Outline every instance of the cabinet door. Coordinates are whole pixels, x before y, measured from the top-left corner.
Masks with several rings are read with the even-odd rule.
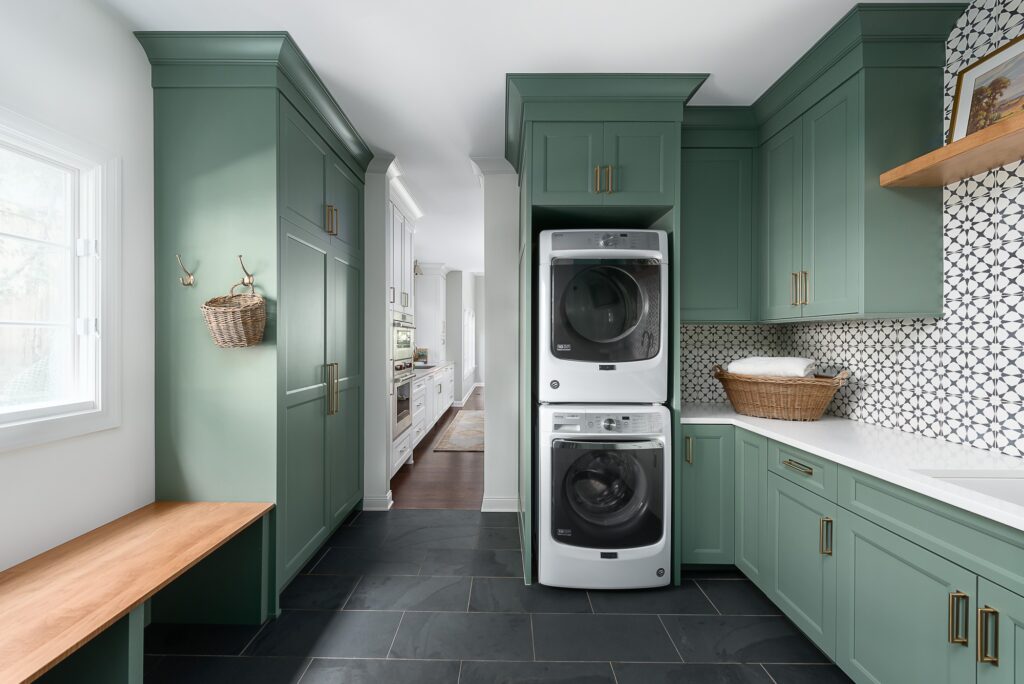
[[[389,300],[393,300],[393,310],[402,312],[406,311],[406,299],[403,288],[404,249],[405,245],[404,217],[398,208],[392,203],[391,214],[392,218],[391,227],[391,248],[392,282],[393,291],[389,295]]]
[[[337,411],[326,418],[327,426],[328,471],[329,483],[327,495],[330,503],[330,522],[336,526],[353,510],[362,497],[363,427],[362,389],[363,385],[362,322],[362,265],[350,255],[335,253],[330,256],[328,300],[328,363],[338,363],[338,379],[336,388]]]
[[[604,192],[604,205],[632,205],[671,206],[676,204],[676,189],[679,158],[679,122],[609,122],[604,124],[604,142],[603,167],[600,174]],[[610,174],[607,169],[610,164],[611,168]]]
[[[281,103],[280,141],[281,145],[280,191],[282,204],[281,213],[290,223],[318,235],[326,231],[325,164],[327,157],[327,148],[320,137],[305,120],[283,97]]]
[[[986,661],[977,664],[977,680],[979,684],[1017,684],[1024,681],[1024,598],[980,577],[978,583],[978,609],[987,609],[980,616],[979,624],[983,626],[985,633],[980,645]]]
[[[324,238],[313,240],[282,218],[281,272],[278,341],[283,350],[283,382],[278,396],[284,411],[281,445],[277,524],[279,531],[279,581],[282,585],[301,568],[326,536],[325,455],[327,332],[327,285],[330,265]]]
[[[753,321],[751,298],[752,237],[751,232],[752,192],[751,188],[752,152],[747,149],[688,149],[682,151],[681,174],[681,295],[682,321]]]
[[[968,684],[976,680],[975,658],[976,630],[973,610],[976,605],[976,575],[844,509],[840,509],[836,530],[836,557],[839,568],[838,639],[835,660],[856,682],[927,682],[931,684]],[[949,643],[950,595],[954,591],[966,594],[968,606],[960,606],[963,618],[958,630],[966,637],[967,645]]]
[[[604,200],[600,190],[603,183],[603,170],[599,168],[602,162],[604,134],[604,125],[600,123],[556,122],[539,122],[533,124],[533,151],[532,156],[533,178],[532,203],[542,205],[589,205],[602,204]]]
[[[835,557],[829,552],[833,546],[828,537],[834,537],[837,508],[835,504],[769,472],[768,477],[768,541],[769,581],[766,593],[787,616],[829,657],[834,657],[836,641],[836,610],[837,606]]]
[[[780,320],[800,318],[802,309],[797,303],[798,276],[801,268],[802,202],[802,124],[799,118],[763,144],[761,148],[761,201],[762,299],[761,316],[763,320]]]
[[[861,170],[860,79],[855,77],[827,96],[803,116],[803,169],[802,271],[806,272],[803,317],[856,314],[860,309],[862,254],[861,205]]]
[[[406,219],[403,224],[402,286],[404,295],[404,307],[406,312],[410,314],[414,314],[414,225]]]
[[[334,240],[347,249],[356,253],[362,253],[363,183],[348,168],[341,160],[332,154],[328,159],[326,174],[326,201],[334,210],[333,220],[337,234]]]
[[[734,428],[726,425],[688,425],[683,427],[684,447],[682,470],[682,562],[686,564],[734,564],[734,535],[735,445]]]
[[[735,526],[735,565],[758,586],[765,587],[769,585],[767,556],[767,506],[768,442],[766,438],[741,429],[736,429]]]

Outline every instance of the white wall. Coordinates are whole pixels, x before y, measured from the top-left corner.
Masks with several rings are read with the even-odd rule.
[[[127,25],[89,0],[0,0],[0,105],[123,160],[122,280],[132,286],[123,288],[123,359],[122,424],[119,428],[25,449],[0,453],[0,569],[15,564],[154,500],[154,440],[153,193],[153,118],[149,63]]]
[[[475,382],[481,384],[485,383],[485,334],[486,320],[485,313],[486,309],[485,302],[485,282],[483,274],[474,274],[473,282],[474,288],[474,302],[476,314],[476,352],[477,364]]]
[[[465,400],[475,383],[475,370],[464,365],[464,317],[466,310],[472,310],[475,317],[475,291],[473,274],[462,271],[449,271],[446,277],[446,311],[445,316],[447,324],[447,359],[455,364],[455,401],[459,406]]]
[[[474,159],[484,183],[485,271],[488,283],[484,294],[486,317],[484,347],[486,394],[483,511],[518,511],[518,291],[519,190],[517,176],[503,159]]]

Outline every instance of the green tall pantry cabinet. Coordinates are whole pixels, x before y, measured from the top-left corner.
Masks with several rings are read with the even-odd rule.
[[[153,66],[155,134],[156,286],[156,498],[186,500],[253,500],[274,502],[272,568],[273,610],[277,595],[336,527],[362,501],[363,423],[363,177],[372,154],[287,33],[143,33],[137,34]],[[213,296],[223,294],[242,277],[238,254],[255,278],[255,289],[267,302],[267,324],[262,344],[240,350],[215,347],[203,322],[200,305]],[[180,285],[177,258],[196,275],[194,288]]]

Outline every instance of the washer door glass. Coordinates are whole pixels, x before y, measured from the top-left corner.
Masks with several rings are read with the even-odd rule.
[[[641,319],[641,315],[646,307],[646,298],[637,281],[626,271],[619,267],[598,265],[588,267],[576,274],[569,283],[563,301],[563,312],[566,320],[573,330],[584,339],[597,343],[608,343],[618,341],[635,330]]]
[[[665,515],[663,497],[665,446],[661,441],[608,442],[556,439],[551,444],[552,490],[550,494],[552,503],[551,534],[556,541],[573,546],[608,549],[647,546],[662,539]]]

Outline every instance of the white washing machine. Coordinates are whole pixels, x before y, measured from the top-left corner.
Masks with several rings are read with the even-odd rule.
[[[551,230],[540,233],[538,344],[539,401],[547,403],[593,402],[610,403],[661,403],[667,400],[669,363],[668,336],[668,313],[669,267],[667,235],[664,231],[623,229],[619,230]]]
[[[548,586],[589,589],[622,589],[664,586],[671,582],[671,422],[668,408],[658,405],[542,405],[539,409],[540,433],[538,471],[539,496],[538,551],[539,582]]]

